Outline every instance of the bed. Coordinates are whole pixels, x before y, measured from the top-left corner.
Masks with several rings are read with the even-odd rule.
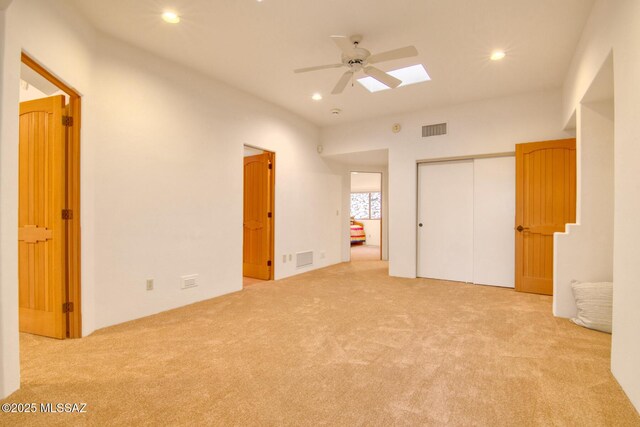
[[[366,240],[366,237],[363,223],[351,219],[350,231],[351,245],[357,245],[364,244]]]

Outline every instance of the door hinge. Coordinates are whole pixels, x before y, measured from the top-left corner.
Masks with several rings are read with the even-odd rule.
[[[67,302],[62,304],[62,309],[63,313],[69,313],[74,311],[74,306],[73,302]]]
[[[272,218],[272,212],[268,212],[267,216],[269,217],[267,218]]]
[[[267,261],[267,266],[271,266],[272,265],[272,261],[270,260]]]
[[[62,219],[65,220],[69,220],[73,218],[73,211],[70,209],[62,209]]]
[[[273,166],[271,162],[269,162],[268,167],[268,169],[272,169],[272,165]]]
[[[66,127],[73,126],[73,117],[69,116],[62,116],[62,125]]]

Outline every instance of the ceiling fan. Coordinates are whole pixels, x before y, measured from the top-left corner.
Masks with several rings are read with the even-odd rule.
[[[342,52],[341,63],[311,67],[294,70],[295,73],[300,73],[325,69],[345,67],[349,69],[339,79],[331,94],[339,94],[343,92],[346,86],[356,72],[362,70],[366,74],[391,88],[397,88],[402,82],[402,81],[377,68],[369,65],[386,61],[416,56],[418,55],[417,49],[413,46],[408,46],[372,55],[369,51],[358,46],[362,40],[362,36],[358,35],[354,35],[349,38],[342,36],[331,36],[331,38]]]

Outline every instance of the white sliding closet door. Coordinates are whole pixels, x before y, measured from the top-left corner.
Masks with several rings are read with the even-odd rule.
[[[473,281],[473,223],[474,175],[473,160],[463,161],[421,164],[418,172],[418,223],[423,225],[418,227],[418,258],[417,275],[421,277],[468,282]]]
[[[514,231],[515,211],[515,157],[474,159],[474,263],[473,283],[507,287],[514,287],[515,243]]]

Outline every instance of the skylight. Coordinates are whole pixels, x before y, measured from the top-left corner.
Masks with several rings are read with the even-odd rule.
[[[431,80],[431,79],[426,70],[422,64],[419,64],[411,66],[387,72],[390,75],[402,81],[402,82],[398,87],[414,84]],[[389,89],[390,88],[372,77],[369,76],[357,79],[361,85],[371,92],[376,92]]]

